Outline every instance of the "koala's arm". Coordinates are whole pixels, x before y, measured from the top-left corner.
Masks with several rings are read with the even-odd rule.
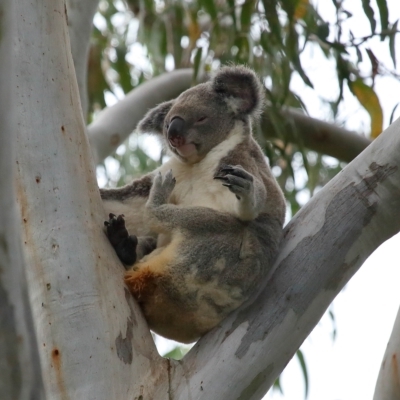
[[[285,216],[285,200],[283,194],[266,161],[263,153],[260,147],[253,138],[249,138],[248,141],[244,141],[233,149],[227,156],[220,160],[220,163],[215,172],[214,178],[221,180],[222,184],[237,196],[237,217],[244,221],[248,221],[256,219],[261,213],[266,213],[272,217],[276,218],[283,224]]]
[[[152,234],[149,230],[144,211],[146,203],[148,199],[154,176],[153,172],[142,177],[123,187],[108,189],[100,189],[100,194],[103,201],[105,212],[107,219],[110,213],[117,215],[124,215],[127,230],[138,236],[148,236]]]
[[[218,175],[213,178],[223,181],[222,185],[227,187],[233,193],[234,193],[238,201],[237,204],[237,217],[241,220],[246,221],[255,220],[262,211],[265,205],[267,194],[265,185],[262,181],[239,165],[234,166],[226,165],[221,168]]]

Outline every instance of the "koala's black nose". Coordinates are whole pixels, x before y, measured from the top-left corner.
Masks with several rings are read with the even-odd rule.
[[[185,122],[182,118],[178,117],[174,117],[171,122],[168,128],[167,134],[169,139],[170,138],[176,136],[182,136],[184,132]]]

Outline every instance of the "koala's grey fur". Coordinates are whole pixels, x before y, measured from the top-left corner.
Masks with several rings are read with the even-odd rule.
[[[120,189],[101,190],[106,211],[124,215],[128,230],[138,236],[152,236],[157,239],[157,248],[137,262],[126,274],[126,283],[141,305],[150,328],[160,335],[183,342],[192,342],[218,324],[226,315],[239,306],[251,295],[269,271],[280,241],[285,213],[284,197],[266,162],[265,157],[252,135],[251,120],[260,114],[263,103],[263,89],[256,75],[246,67],[225,67],[220,70],[212,80],[185,91],[177,99],[163,103],[149,112],[139,124],[138,131],[159,134],[172,155],[171,159],[152,173]]]

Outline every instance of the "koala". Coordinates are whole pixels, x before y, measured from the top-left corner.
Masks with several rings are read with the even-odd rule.
[[[158,134],[172,157],[158,169],[122,188],[101,190],[104,207],[111,217],[105,223],[108,236],[122,262],[130,266],[125,275],[125,283],[142,308],[150,329],[165,337],[185,343],[193,342],[217,325],[231,312],[247,300],[270,270],[280,242],[285,213],[285,202],[283,194],[271,172],[264,155],[252,134],[252,120],[260,115],[263,103],[263,88],[254,72],[243,66],[220,68],[212,80],[189,89],[175,99],[161,104],[148,112],[138,126],[138,131]]]

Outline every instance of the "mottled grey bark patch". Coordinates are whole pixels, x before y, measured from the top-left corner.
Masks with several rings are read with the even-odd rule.
[[[8,247],[6,239],[4,235],[2,234],[0,234],[0,248],[4,253],[8,253]]]
[[[19,362],[18,340],[23,340],[17,336],[15,316],[14,315],[14,308],[9,300],[7,292],[4,287],[4,282],[0,281],[0,359],[0,392],[5,396],[2,398],[16,399],[20,398],[20,393],[22,385],[22,375],[21,366]]]
[[[237,400],[247,400],[252,397],[263,384],[269,376],[273,371],[273,364],[270,364],[263,370],[258,374],[255,377],[251,382],[241,393]]]
[[[132,364],[133,358],[133,346],[132,342],[133,336],[133,326],[138,324],[135,317],[133,306],[131,304],[131,296],[128,290],[125,287],[125,297],[130,308],[130,315],[127,319],[127,326],[126,331],[125,338],[122,337],[122,333],[119,334],[115,341],[117,352],[118,357],[126,364]]]
[[[377,210],[377,204],[371,201],[370,197],[377,185],[397,170],[396,166],[385,165],[381,166],[374,163],[369,166],[372,174],[357,184],[352,183],[336,194],[326,209],[324,223],[320,230],[312,236],[304,238],[280,264],[269,283],[269,287],[258,296],[253,305],[245,308],[239,312],[228,334],[244,321],[249,320],[249,328],[235,354],[240,358],[244,356],[253,342],[263,340],[272,328],[280,324],[286,316],[290,309],[300,316],[306,311],[321,289],[339,291],[348,280],[346,276],[358,266],[358,257],[345,264],[345,258],[356,239],[361,235],[363,229],[370,221]],[[293,265],[296,265],[296,274],[293,273]],[[264,304],[262,308],[256,306],[257,303]]]
[[[0,8],[0,42],[1,42],[3,35],[3,26],[4,26],[3,22],[4,12],[1,6]]]

